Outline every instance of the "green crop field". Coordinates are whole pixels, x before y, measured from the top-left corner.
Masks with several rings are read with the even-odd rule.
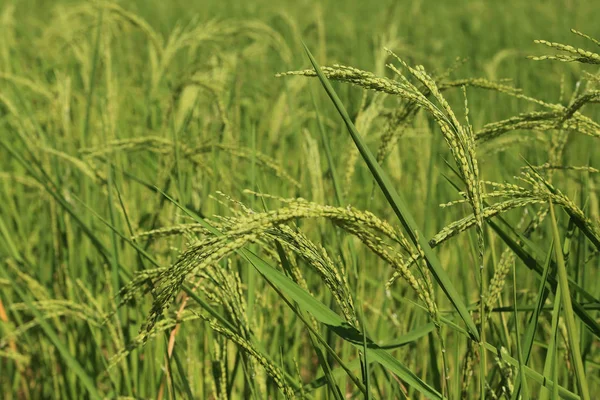
[[[559,399],[595,399],[600,390],[600,5],[596,0],[506,1],[463,0],[364,1],[166,0],[79,1],[0,0],[0,399]]]

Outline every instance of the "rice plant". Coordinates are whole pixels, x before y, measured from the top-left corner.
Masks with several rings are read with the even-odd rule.
[[[159,2],[57,2],[34,9],[28,1],[0,4],[0,389],[3,398],[310,399],[471,399],[591,399],[600,387],[600,335],[598,271],[600,248],[597,145],[600,135],[599,32],[589,17],[597,6],[553,1],[543,7],[511,0],[502,5],[473,3],[459,13],[452,1],[429,8],[419,2],[365,10],[365,4],[294,3],[286,9],[258,0],[242,5],[225,1],[195,5],[175,1],[167,7]]]

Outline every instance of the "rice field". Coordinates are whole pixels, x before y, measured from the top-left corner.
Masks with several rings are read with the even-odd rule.
[[[600,389],[600,104],[600,29],[595,1],[556,0],[545,2],[429,1],[333,2],[140,1],[4,0],[0,5],[0,399],[592,399]]]

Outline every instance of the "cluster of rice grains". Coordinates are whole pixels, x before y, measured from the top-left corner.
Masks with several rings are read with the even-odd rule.
[[[222,217],[210,222],[212,229],[203,224],[193,223],[144,232],[135,237],[136,240],[185,234],[191,240],[174,266],[140,272],[123,290],[123,303],[127,302],[147,290],[148,281],[152,281],[154,304],[145,327],[132,347],[141,344],[158,332],[172,327],[175,320],[161,319],[163,311],[181,290],[184,281],[194,278],[208,299],[223,306],[236,328],[235,332],[223,326],[217,321],[208,317],[211,327],[229,339],[261,364],[269,376],[275,380],[283,391],[289,394],[291,390],[274,363],[270,363],[253,345],[251,332],[258,328],[246,319],[245,298],[242,294],[240,278],[237,271],[231,268],[231,259],[238,250],[251,243],[259,244],[268,256],[278,260],[277,248],[283,251],[289,263],[289,274],[299,286],[309,291],[305,277],[307,272],[300,269],[301,264],[313,270],[332,294],[334,301],[348,323],[358,327],[357,314],[353,300],[354,296],[348,281],[348,273],[341,262],[334,262],[323,247],[313,242],[295,226],[303,219],[321,219],[330,222],[355,237],[377,256],[395,269],[395,277],[402,277],[422,300],[431,316],[437,320],[438,311],[432,296],[432,284],[426,269],[424,273],[425,280],[415,277],[408,267],[419,258],[402,233],[368,211],[364,212],[350,207],[334,207],[311,202],[300,198],[292,199],[275,198],[247,191],[249,194],[282,202],[285,206],[273,211],[256,212],[230,199],[240,210],[232,210],[234,217]]]

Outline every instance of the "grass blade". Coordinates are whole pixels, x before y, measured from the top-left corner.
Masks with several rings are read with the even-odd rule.
[[[583,400],[590,400],[590,394],[584,367],[581,356],[579,341],[579,334],[576,328],[572,302],[569,289],[568,277],[562,251],[559,246],[555,246],[555,252],[557,263],[557,272],[559,284],[561,291],[561,298],[564,308],[565,322],[567,327],[568,337],[572,354],[571,354],[573,361],[578,384]],[[550,202],[550,210],[553,234],[555,243],[560,243],[560,238],[553,205]]]
[[[546,290],[546,284],[550,268],[550,264],[553,247],[553,243],[552,241],[544,265],[544,270],[539,290],[536,299],[536,303],[533,314],[530,317],[529,323],[523,342],[523,362],[525,366],[528,363],[533,345],[536,331],[540,314],[548,294],[548,290]],[[518,375],[512,398],[517,400],[521,387],[521,383],[523,379],[521,375]],[[517,308],[515,300],[515,310]]]
[[[524,371],[524,367],[525,363],[523,353],[519,328],[519,321],[517,307],[517,286],[516,267],[514,261],[512,267],[513,275],[513,296],[514,316],[517,351],[519,368],[519,372],[518,379],[522,389],[522,396],[523,400],[529,400],[529,391]]]
[[[551,380],[554,382],[558,382],[557,365],[557,351],[558,329],[558,325],[561,303],[560,287],[558,287],[555,295],[552,313],[551,335],[542,376],[546,377],[551,376]],[[550,388],[546,387],[541,389],[540,396],[540,400],[548,400],[550,393]],[[555,387],[552,387],[552,399],[554,400],[558,398]]]

